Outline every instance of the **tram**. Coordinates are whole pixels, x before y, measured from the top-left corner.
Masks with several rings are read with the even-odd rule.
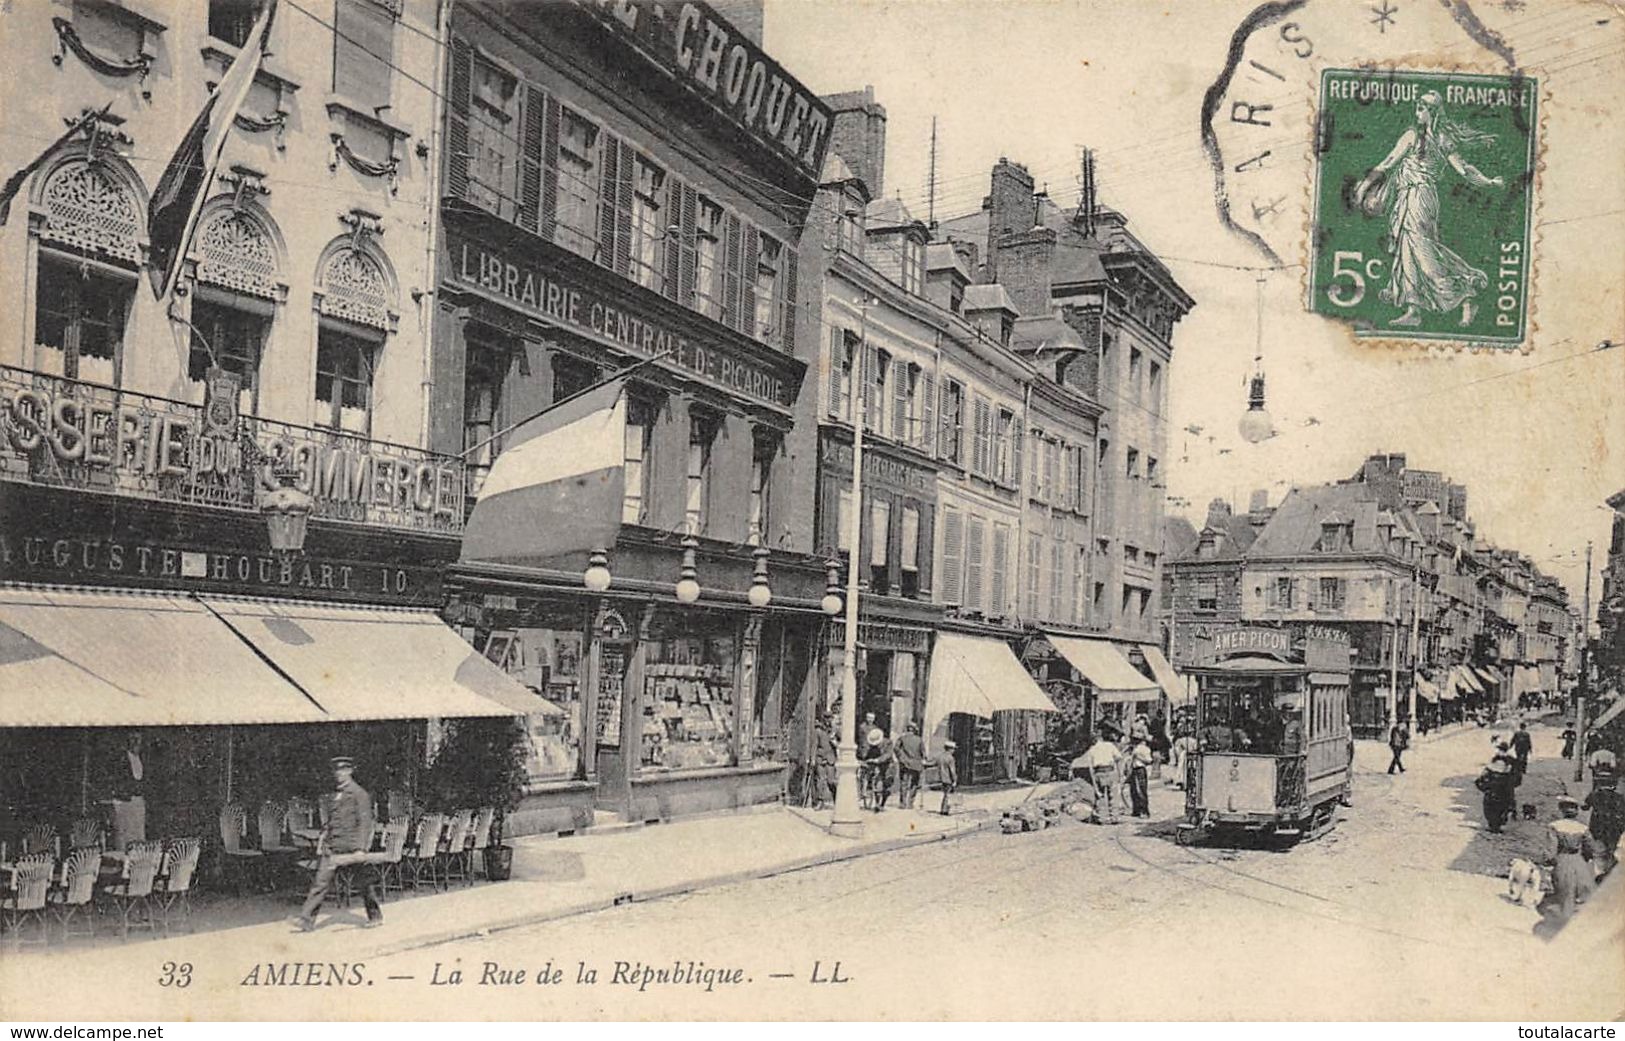
[[[1293,840],[1320,833],[1334,822],[1337,804],[1348,800],[1353,750],[1348,714],[1350,647],[1346,632],[1313,625],[1288,628],[1247,627],[1219,632],[1199,640],[1198,665],[1186,669],[1198,684],[1195,722],[1197,749],[1187,760],[1186,817],[1177,834],[1181,842],[1243,834]]]

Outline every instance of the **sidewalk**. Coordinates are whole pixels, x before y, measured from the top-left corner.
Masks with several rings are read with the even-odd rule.
[[[72,958],[78,968],[105,957],[111,967],[130,950],[155,951],[184,944],[187,957],[195,959],[201,945],[225,950],[282,951],[319,958],[330,949],[349,961],[372,958],[605,909],[963,836],[997,824],[1001,811],[1051,789],[1053,785],[1020,784],[960,793],[953,815],[893,809],[863,815],[864,835],[856,840],[828,834],[829,812],[783,807],[752,813],[713,816],[568,838],[526,837],[510,841],[515,850],[512,879],[393,899],[384,903],[385,926],[372,930],[360,929],[365,914],[358,899],[347,910],[330,903],[313,934],[296,934],[289,920],[298,909],[291,897],[246,899],[264,904],[248,922],[232,914],[232,901],[222,899],[219,913],[198,914],[195,935],[177,934],[173,939],[54,943],[40,959]],[[940,805],[940,795],[925,792],[928,811]]]

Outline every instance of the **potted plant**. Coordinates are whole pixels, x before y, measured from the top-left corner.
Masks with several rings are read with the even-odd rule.
[[[511,874],[513,849],[503,843],[506,816],[518,805],[526,779],[526,748],[524,723],[519,717],[457,719],[448,722],[444,741],[425,777],[425,795],[432,809],[448,811],[460,809],[490,807],[495,811],[489,843],[481,853],[490,880],[506,880]]]

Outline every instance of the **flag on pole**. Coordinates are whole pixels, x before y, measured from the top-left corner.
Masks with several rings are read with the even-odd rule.
[[[44,150],[31,162],[11,176],[0,188],[0,226],[6,225],[12,201],[24,184],[44,163],[55,152],[100,117],[106,114],[112,106],[110,101],[100,112],[88,112],[72,123],[63,135]]]
[[[610,549],[619,531],[623,505],[627,407],[624,378],[604,384],[539,415],[513,432],[514,442],[497,455],[465,527],[460,556],[463,562],[531,564],[568,553]]]
[[[277,0],[267,0],[252,29],[231,66],[197,115],[157,183],[149,209],[148,234],[152,267],[150,275],[154,295],[162,301],[173,289],[191,235],[232,125],[260,67],[266,38]]]

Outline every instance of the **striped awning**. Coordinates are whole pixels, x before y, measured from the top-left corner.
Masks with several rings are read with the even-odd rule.
[[[1188,696],[1188,686],[1178,674],[1158,647],[1150,644],[1141,644],[1140,648],[1150,669],[1158,684],[1173,706],[1184,704]]]
[[[1454,667],[1451,671],[1457,678],[1460,685],[1468,692],[1480,694],[1485,692],[1484,686],[1471,668],[1463,665]]]
[[[932,654],[923,722],[924,733],[929,740],[938,728],[952,713],[962,713],[990,719],[995,711],[1007,710],[1056,711],[1056,707],[1022,666],[1009,646],[1003,640],[942,632],[938,634]]]
[[[1414,678],[1417,697],[1432,703],[1438,702],[1441,698],[1441,692],[1438,686],[1424,676],[1419,675]]]
[[[1130,702],[1156,699],[1160,692],[1159,686],[1135,669],[1122,652],[1111,641],[1046,633],[1047,637],[1061,654],[1094,688],[1098,702]]]

